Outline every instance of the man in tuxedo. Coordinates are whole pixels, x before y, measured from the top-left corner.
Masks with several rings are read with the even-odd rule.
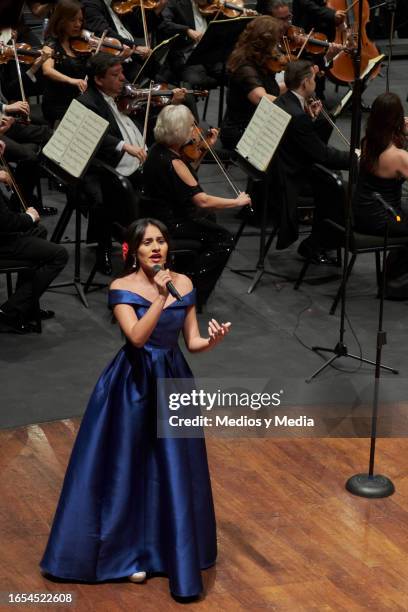
[[[168,55],[168,63],[176,79],[187,86],[200,89],[208,89],[216,87],[222,68],[221,63],[189,66],[186,63],[194,48],[200,41],[207,28],[206,18],[199,12],[199,3],[208,3],[201,0],[169,0],[162,12],[162,22],[159,26],[159,31],[166,39],[177,34],[180,36]]]
[[[68,255],[64,247],[57,245],[46,240],[46,229],[39,224],[40,217],[36,209],[30,206],[24,213],[16,213],[9,209],[7,199],[0,190],[0,260],[20,261],[32,264],[34,269],[32,272],[19,274],[16,291],[7,301],[0,306],[0,331],[12,331],[23,334],[33,331],[33,327],[30,322],[34,317],[35,296],[40,297],[65,266],[68,259]],[[48,319],[53,317],[54,313],[49,310],[40,310],[41,319]],[[9,178],[7,172],[0,171],[0,182],[9,183]],[[0,153],[4,152],[5,144],[0,140]]]
[[[79,102],[109,122],[109,126],[97,153],[97,158],[111,166],[119,173],[127,178],[135,191],[135,207],[131,210],[122,210],[117,196],[112,191],[108,174],[91,166],[84,178],[84,187],[89,203],[88,242],[98,242],[97,255],[98,269],[109,276],[112,272],[111,257],[111,239],[113,223],[118,222],[125,227],[137,216],[137,194],[141,188],[141,175],[139,169],[146,156],[142,135],[134,122],[118,109],[115,99],[121,92],[126,81],[120,60],[114,57],[100,53],[94,56],[90,62],[88,90],[78,98]]]
[[[306,102],[314,93],[316,85],[316,67],[308,60],[299,60],[288,64],[285,73],[285,81],[288,91],[276,99],[275,104],[292,116],[277,152],[277,165],[283,189],[283,202],[281,206],[281,225],[278,240],[278,248],[285,248],[298,238],[297,209],[298,198],[304,186],[310,183],[313,164],[317,163],[334,170],[348,169],[349,165],[349,152],[339,150],[326,144],[320,137],[316,119],[321,109],[321,102],[316,102],[311,109]],[[302,257],[311,257],[315,263],[331,263],[323,248],[330,248],[330,244],[326,244],[322,220],[333,213],[338,218],[339,211],[328,210],[329,202],[320,202],[318,196],[318,185],[312,185],[316,194],[313,226],[311,235],[300,244],[298,251]]]

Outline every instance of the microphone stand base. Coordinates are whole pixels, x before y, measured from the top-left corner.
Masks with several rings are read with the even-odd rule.
[[[356,474],[348,479],[345,486],[348,491],[353,494],[361,497],[370,498],[382,498],[390,496],[395,492],[395,488],[391,480],[387,477],[379,474],[370,476],[369,474]]]

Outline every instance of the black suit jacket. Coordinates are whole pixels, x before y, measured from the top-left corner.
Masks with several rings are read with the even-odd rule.
[[[124,139],[114,116],[109,106],[97,88],[91,85],[83,95],[79,96],[78,101],[91,110],[109,122],[109,126],[97,152],[96,157],[114,167],[118,165],[124,153],[117,150],[117,146]]]
[[[0,191],[0,241],[9,235],[21,232],[24,232],[30,229],[35,225],[30,215],[23,213],[19,214],[14,212],[9,209],[5,196]]]
[[[140,38],[135,38],[135,42],[119,35],[116,29],[108,9],[103,0],[82,0],[82,4],[84,8],[85,18],[84,28],[89,30],[99,36],[107,29],[107,37],[113,37],[130,46],[134,44],[145,44]],[[122,21],[125,28],[135,36],[140,36],[140,25],[137,14],[137,11],[133,11],[129,18],[123,18]]]
[[[188,37],[186,33],[188,29],[195,29],[194,13],[192,7],[192,0],[168,0],[168,1],[162,12],[162,21],[159,26],[158,30],[161,39],[167,39],[179,33],[179,37],[170,53],[171,59],[177,62],[185,63],[183,52],[192,45],[192,40]]]
[[[326,144],[320,139],[313,121],[304,111],[298,98],[292,92],[288,91],[276,100],[275,104],[292,116],[288,126],[277,151],[277,163],[284,193],[284,197],[281,204],[281,226],[279,234],[277,248],[285,248],[297,239],[298,235],[297,218],[297,213],[296,209],[299,195],[304,184],[310,181],[313,164],[318,163],[329,168],[341,170],[349,168],[349,152],[341,151]]]
[[[293,12],[293,21],[298,27],[303,27],[307,33],[313,28],[317,31],[325,33],[328,36],[329,40],[333,40],[335,36],[335,11],[332,9],[326,6],[326,0],[293,0],[292,10]]]

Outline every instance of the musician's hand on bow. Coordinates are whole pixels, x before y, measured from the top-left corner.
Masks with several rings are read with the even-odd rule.
[[[346,16],[346,11],[344,10],[339,10],[335,11],[335,22],[336,26],[338,26],[343,23],[345,22]]]
[[[322,102],[319,100],[311,100],[311,101],[305,104],[305,110],[309,115],[312,119],[316,119],[320,113],[322,109]]]
[[[236,198],[235,200],[236,206],[244,206],[251,205],[251,197],[245,192],[239,192],[239,194]]]
[[[38,223],[40,219],[40,216],[38,212],[35,208],[31,207],[28,207],[26,211],[26,212],[32,216],[35,223]]]
[[[15,122],[15,118],[11,117],[3,116],[0,123],[0,134],[5,134]],[[4,145],[5,147],[5,143],[1,143]]]
[[[215,319],[211,319],[208,324],[208,332],[209,336],[208,341],[209,346],[213,347],[222,341],[229,332],[231,327],[231,323],[230,322],[219,324]]]
[[[123,151],[127,152],[130,155],[137,158],[142,164],[146,159],[147,155],[145,149],[141,147],[127,143],[125,143],[123,147]]]
[[[171,100],[172,104],[179,104],[184,102],[187,90],[184,88],[175,88],[172,93],[172,97]]]
[[[5,105],[5,111],[6,113],[17,114],[21,113],[27,116],[30,114],[30,107],[28,103],[29,102],[19,101],[18,101],[11,104],[9,104]]]
[[[196,30],[189,28],[186,32],[187,35],[193,42],[198,43],[201,39],[203,34],[200,32],[199,32]]]
[[[1,170],[0,171],[0,182],[8,186],[12,184],[12,179],[10,175],[7,171]]]
[[[141,57],[142,59],[146,59],[150,56],[151,52],[151,50],[149,47],[141,46],[136,46],[135,51],[135,53]]]
[[[77,87],[80,92],[80,93],[84,93],[87,89],[88,85],[86,80],[84,79],[73,79],[75,78],[71,79],[71,83],[72,85]]]

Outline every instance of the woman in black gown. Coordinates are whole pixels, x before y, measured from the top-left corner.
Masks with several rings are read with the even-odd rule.
[[[81,5],[77,0],[60,0],[55,9],[49,23],[47,34],[51,36],[44,50],[53,51],[54,55],[43,64],[43,72],[45,77],[44,92],[42,106],[44,116],[51,124],[62,118],[73,99],[77,97],[87,89],[87,74],[86,57],[77,55],[70,47],[70,39],[80,35],[83,24],[83,13]]]
[[[207,194],[199,184],[194,168],[182,159],[182,146],[191,139],[194,118],[190,110],[183,105],[171,105],[164,108],[158,117],[154,132],[156,142],[150,149],[143,168],[144,194],[142,203],[143,213],[147,216],[153,216],[166,224],[178,247],[183,240],[183,245],[196,252],[199,273],[196,282],[199,306],[205,303],[224,267],[232,248],[232,235],[214,221],[213,209],[222,209],[240,207],[250,204],[250,197],[242,192],[235,198],[224,198]],[[217,136],[217,131],[213,130],[210,144],[214,144]],[[191,267],[182,271],[192,272]]]
[[[388,224],[390,237],[408,236],[408,216],[401,206],[402,183],[408,178],[408,153],[405,149],[407,142],[407,123],[400,98],[392,92],[379,95],[375,100],[367,123],[366,134],[362,141],[360,173],[353,204],[354,224],[357,231],[382,236]],[[393,297],[392,283],[397,286],[397,278],[408,271],[408,248],[390,254],[387,264],[388,272],[387,297]],[[402,219],[398,222],[373,194],[379,194],[386,203],[392,206]],[[395,292],[402,292],[400,297],[407,295],[408,287],[400,287]]]
[[[253,20],[241,34],[233,51],[227,63],[227,68],[229,76],[229,83],[227,97],[227,109],[222,123],[220,137],[224,147],[233,150],[241,137],[262,97],[266,96],[273,102],[280,93],[280,87],[275,78],[275,73],[268,69],[268,62],[276,55],[278,41],[281,34],[281,24],[272,17],[265,15]]]

